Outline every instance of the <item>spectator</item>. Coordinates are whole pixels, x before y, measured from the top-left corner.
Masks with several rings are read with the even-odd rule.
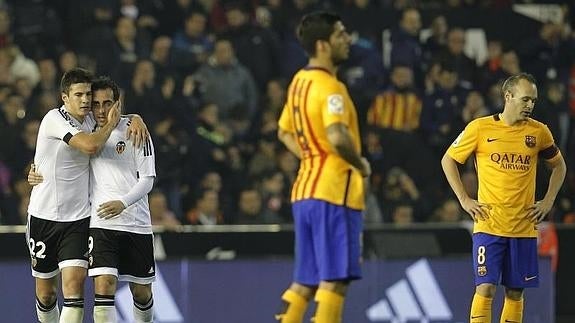
[[[275,132],[269,132],[261,135],[257,142],[257,146],[256,150],[250,160],[248,166],[248,173],[250,176],[257,177],[267,172],[275,170],[277,166],[275,159],[275,154],[278,146],[276,137]]]
[[[11,83],[20,78],[25,79],[31,87],[35,87],[40,78],[40,73],[37,64],[32,60],[24,56],[24,55],[16,45],[11,45],[6,47],[0,48],[0,71],[2,71],[3,83]]]
[[[354,0],[350,1],[344,2],[341,10],[343,22],[344,20],[350,33],[355,38],[361,38],[371,43],[373,47],[381,48],[381,33],[384,28],[384,24],[388,23],[392,19],[384,19],[385,11],[380,10],[377,1],[369,0]]]
[[[232,3],[227,6],[225,12],[228,28],[223,32],[222,37],[228,39],[232,44],[236,55],[239,62],[249,70],[258,88],[261,92],[265,91],[266,86],[269,80],[278,76],[278,72],[276,68],[279,64],[279,41],[277,37],[271,30],[252,24],[246,7],[238,3]]]
[[[253,187],[247,187],[240,190],[237,205],[237,215],[236,224],[278,224],[283,222],[279,216],[264,209],[262,205],[262,197],[259,191]]]
[[[391,56],[390,60],[391,66],[402,65],[411,67],[414,74],[416,84],[421,84],[423,80],[423,67],[422,63],[423,59],[422,47],[419,41],[419,34],[421,27],[421,19],[419,11],[413,7],[403,10],[400,22],[398,27],[392,31],[391,42]]]
[[[412,174],[421,167],[421,158],[429,158],[429,152],[426,156],[424,145],[418,134],[420,118],[422,107],[422,100],[414,87],[413,72],[409,66],[397,65],[392,68],[391,77],[391,86],[375,97],[367,113],[367,124],[379,130],[384,159],[383,173],[392,168],[399,166],[407,167],[407,171]],[[412,147],[423,147],[415,151]]]
[[[441,66],[438,81],[433,91],[425,95],[423,102],[423,110],[421,116],[421,126],[428,145],[436,154],[437,159],[445,149],[451,142],[458,132],[462,130],[463,124],[461,121],[461,105],[466,94],[467,90],[459,84],[459,78],[457,72],[452,65],[447,64]]]
[[[118,83],[122,87],[127,87],[133,74],[136,63],[140,60],[149,57],[150,49],[150,36],[141,30],[138,30],[135,19],[125,16],[121,16],[116,22],[113,37],[109,46],[94,48],[92,54],[97,63],[97,70],[99,74],[111,75]]]
[[[189,156],[188,166],[189,177],[191,181],[201,178],[201,176],[211,169],[216,169],[220,172],[225,173],[226,171],[228,157],[226,153],[226,149],[229,142],[229,132],[220,121],[218,114],[219,107],[214,104],[206,104],[199,110],[195,126],[195,132],[192,137],[191,147],[193,147],[194,153]]]
[[[141,60],[136,63],[130,86],[126,88],[125,97],[125,111],[131,113],[136,113],[142,116],[149,126],[153,127],[160,120],[164,118],[167,112],[164,107],[159,85],[158,87],[154,64],[149,60]]]
[[[460,28],[453,28],[448,32],[447,41],[447,47],[436,56],[435,60],[439,61],[442,65],[446,64],[450,64],[454,67],[454,71],[458,74],[460,82],[466,82],[468,87],[476,82],[477,66],[474,60],[468,57],[464,52],[466,40],[465,31]]]
[[[478,74],[478,87],[485,90],[491,85],[499,80],[504,78],[503,73],[501,68],[503,51],[503,46],[502,42],[498,40],[490,39],[487,46],[487,60],[479,67]]]
[[[484,116],[489,115],[490,111],[485,105],[483,97],[479,91],[472,91],[468,93],[465,101],[465,105],[463,106],[461,115],[462,117],[462,121],[466,124],[472,120]]]
[[[468,218],[464,214],[463,210],[457,200],[452,198],[448,198],[441,204],[439,208],[437,208],[430,219],[430,222],[449,223],[457,223]]]
[[[394,209],[397,204],[404,204],[409,203],[413,209],[413,220],[422,218],[425,214],[423,210],[425,203],[420,191],[413,180],[403,169],[396,167],[389,171],[383,184],[381,204],[384,215],[384,220],[390,219],[393,221],[393,215]]]
[[[291,214],[291,206],[285,194],[286,189],[284,175],[278,170],[270,171],[265,172],[261,175],[260,188],[263,204],[263,212],[266,214],[273,214],[274,217],[281,218],[281,222],[290,222],[293,220]]]
[[[180,221],[176,218],[175,214],[168,208],[167,203],[166,196],[160,191],[155,190],[150,193],[149,198],[149,203],[152,225],[156,226],[160,226],[169,231],[177,231],[181,230],[181,225]]]
[[[415,214],[414,216],[415,211],[413,206],[410,202],[406,202],[400,201],[393,206],[391,218],[393,223],[399,226],[407,226],[415,222]]]
[[[198,82],[205,101],[211,103],[215,103],[219,108],[219,116],[222,121],[227,122],[234,112],[238,115],[243,115],[251,119],[257,111],[258,94],[256,86],[250,73],[244,66],[237,62],[231,42],[229,40],[221,39],[215,42],[215,48],[212,56],[207,63],[202,65],[196,73],[195,78]],[[241,111],[232,111],[235,109],[244,109]]]
[[[422,46],[423,51],[423,55],[424,61],[426,65],[430,65],[435,55],[445,49],[447,45],[447,37],[448,25],[446,17],[442,15],[440,15],[433,18],[430,28],[431,34],[424,42]]]
[[[187,223],[195,225],[210,225],[223,224],[224,218],[220,208],[219,195],[216,190],[208,189],[200,189],[195,195],[190,209],[187,210],[186,215]]]
[[[213,50],[213,41],[207,32],[207,17],[205,13],[201,11],[191,11],[188,15],[182,25],[184,26],[182,30],[178,30],[173,37],[173,48],[181,53],[182,57],[184,56],[189,57],[189,64],[192,66],[188,72],[193,72],[197,67],[206,62],[210,54]]]

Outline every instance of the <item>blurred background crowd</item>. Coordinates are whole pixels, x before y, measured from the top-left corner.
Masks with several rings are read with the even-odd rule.
[[[439,162],[445,150],[469,120],[502,110],[501,80],[520,71],[531,73],[538,79],[539,97],[534,117],[548,125],[568,164],[569,175],[550,217],[557,222],[575,222],[575,177],[572,168],[575,150],[575,42],[573,4],[560,4],[543,13],[535,9],[536,20],[517,13],[524,6],[555,1],[460,0],[85,0],[0,0],[0,224],[25,224],[30,189],[25,178],[33,158],[39,124],[46,111],[61,105],[59,82],[61,75],[77,65],[111,77],[123,88],[124,112],[142,115],[155,143],[157,179],[149,200],[154,223],[177,229],[180,224],[248,224],[292,222],[288,195],[298,167],[298,160],[276,140],[277,120],[283,106],[289,80],[308,61],[295,36],[295,26],[304,13],[324,8],[340,13],[353,40],[349,60],[340,68],[339,77],[348,87],[360,117],[365,156],[371,161],[373,173],[365,218],[370,223],[455,222],[467,219],[443,178]],[[471,194],[477,190],[477,178],[472,164],[464,165],[463,181]],[[539,196],[545,192],[545,175],[537,183]]]

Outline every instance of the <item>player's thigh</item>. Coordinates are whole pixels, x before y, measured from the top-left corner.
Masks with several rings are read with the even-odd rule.
[[[49,279],[59,274],[58,264],[58,251],[61,234],[61,227],[58,222],[41,219],[33,216],[29,216],[27,225],[26,238],[31,259],[32,273],[34,277],[41,279]]]
[[[361,261],[361,234],[363,226],[362,215],[360,211],[350,209],[346,207],[332,204],[323,201],[321,205],[317,210],[313,217],[314,222],[312,226],[314,245],[314,252],[319,274],[321,281],[334,281],[338,280],[347,281],[361,278],[360,259]]]
[[[502,276],[502,284],[509,288],[523,289],[524,288],[537,287],[539,283],[538,261],[537,242],[537,238],[509,238],[509,250],[504,262]]]
[[[292,207],[294,221],[295,241],[295,248],[294,255],[295,259],[294,272],[294,281],[300,284],[308,286],[316,286],[320,283],[314,251],[314,239],[310,219],[313,217],[316,207],[315,201],[307,200],[295,202]]]
[[[155,267],[153,241],[153,234],[140,234],[128,232],[122,232],[120,236],[120,253],[118,271],[120,281],[127,281],[140,284],[149,284],[155,280]]]
[[[104,275],[118,276],[118,270],[120,254],[120,239],[119,237],[120,231],[111,230],[99,228],[90,228],[89,233],[89,267],[88,274],[92,277]]]
[[[87,268],[88,266],[88,240],[89,232],[88,234],[90,220],[89,217],[78,221],[62,223],[63,228],[60,242],[58,250],[58,257],[60,269],[73,266]]]
[[[496,236],[484,233],[475,233],[472,238],[473,242],[473,250],[472,250],[475,284],[478,285],[486,283],[491,284],[498,284],[500,280],[505,254],[507,253],[508,244],[507,242],[508,238]]]

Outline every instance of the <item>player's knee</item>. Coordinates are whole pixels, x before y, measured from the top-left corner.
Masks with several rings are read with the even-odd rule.
[[[317,286],[312,286],[299,284],[294,282],[290,285],[289,289],[301,296],[308,301],[312,299],[317,289]]]
[[[95,288],[96,294],[105,295],[114,295],[116,290],[117,280],[115,276],[109,275],[100,275],[102,276],[97,276],[95,279]]]
[[[63,276],[62,281],[62,286],[63,292],[65,297],[78,297],[83,295],[83,291],[84,283],[86,276],[85,272],[79,272],[79,271],[69,275]]]
[[[331,291],[340,295],[345,296],[349,285],[349,281],[345,280],[346,281],[341,280],[343,281],[322,281],[319,286],[320,289]]]
[[[517,289],[507,288],[506,287],[505,292],[506,297],[512,300],[519,301],[523,298],[523,289]]]
[[[149,301],[152,296],[152,293],[151,284],[142,285],[140,284],[130,283],[130,287],[132,294],[133,297],[135,301],[141,304],[144,304]]]
[[[476,288],[476,293],[484,297],[493,298],[495,294],[496,290],[496,286],[492,284],[486,283],[475,286],[477,287]]]
[[[49,306],[55,302],[56,302],[57,298],[57,294],[55,290],[46,290],[44,291],[37,291],[37,295],[36,295],[38,300],[42,305],[46,307]]]

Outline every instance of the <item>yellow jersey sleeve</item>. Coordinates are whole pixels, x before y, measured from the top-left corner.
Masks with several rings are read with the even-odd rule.
[[[351,109],[353,109],[352,103],[347,100],[348,96],[343,87],[337,82],[331,82],[325,87],[323,96],[326,102],[322,102],[322,118],[324,121],[325,128],[335,123],[342,123],[346,125],[349,124]]]
[[[462,165],[477,148],[479,127],[479,123],[475,120],[470,123],[465,128],[454,141],[448,149],[447,152],[448,155]]]

